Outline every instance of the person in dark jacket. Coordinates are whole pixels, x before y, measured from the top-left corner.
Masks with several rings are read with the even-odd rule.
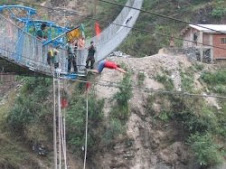
[[[92,45],[88,48],[88,56],[86,62],[86,68],[89,68],[93,69],[94,63],[95,63],[95,59],[94,56],[96,52],[96,47],[95,49],[94,43],[92,40],[90,44]],[[90,61],[91,63],[90,67],[89,66],[89,65]]]

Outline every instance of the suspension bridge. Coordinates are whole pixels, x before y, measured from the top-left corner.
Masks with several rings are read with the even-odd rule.
[[[71,30],[68,28],[59,26],[53,22],[49,21],[36,20],[32,19],[38,13],[35,9],[28,7],[17,5],[4,5],[0,7],[0,73],[27,74],[34,74],[52,76],[52,70],[47,61],[47,53],[49,48],[49,44],[46,44],[39,40],[31,31],[31,26],[33,26],[33,32],[39,29],[41,23],[46,23],[50,30],[54,29],[54,36],[65,35],[53,41],[59,46],[58,52],[59,58],[59,69],[63,72],[67,72],[67,60],[65,47],[66,43],[66,32]],[[89,39],[86,39],[86,47],[89,47],[90,41],[94,41],[96,46],[97,51],[95,60],[97,62],[105,58],[119,46],[128,35],[136,21],[141,11],[132,9],[133,8],[124,7],[114,21],[104,30],[99,35]],[[125,6],[129,6],[140,9],[142,6],[144,0],[128,0]],[[52,31],[48,31],[48,41],[54,39]],[[23,11],[23,16],[18,16],[13,12],[14,10]],[[83,51],[84,59],[87,55],[87,49]],[[85,67],[85,58],[81,65]],[[3,14],[9,12],[8,16]]]
[[[10,74],[29,75],[46,76],[53,77],[53,131],[54,165],[54,169],[68,168],[67,162],[66,145],[66,126],[64,109],[62,109],[62,105],[61,90],[65,88],[64,82],[60,80],[60,72],[55,72],[53,68],[47,62],[47,54],[52,45],[58,46],[58,54],[59,70],[62,72],[67,72],[68,65],[67,60],[66,46],[67,40],[66,33],[71,30],[66,27],[62,27],[53,22],[33,19],[37,12],[35,9],[28,7],[17,5],[5,5],[0,7],[0,74]],[[95,59],[98,62],[105,58],[119,46],[128,35],[135,23],[139,15],[140,11],[133,8],[141,9],[144,0],[128,0],[125,6],[113,22],[97,36],[86,40],[86,47],[82,53],[85,56],[77,56],[80,57],[86,58],[88,53],[87,48],[92,40],[96,45],[97,53]],[[42,41],[36,37],[36,33],[43,22],[50,28],[48,32],[48,38],[44,41]],[[88,90],[87,88],[86,97],[86,116],[85,147],[84,164],[83,169],[86,168],[87,144],[88,120]],[[79,65],[85,67],[85,59]],[[57,74],[57,77],[52,75]],[[132,8],[128,8],[129,5]]]

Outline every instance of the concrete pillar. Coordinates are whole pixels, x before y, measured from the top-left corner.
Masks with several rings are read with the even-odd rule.
[[[200,44],[200,61],[203,62],[203,33],[201,30],[200,33],[198,41]]]
[[[210,47],[210,51],[211,63],[213,63],[214,57],[213,56],[213,52],[214,48],[212,47],[213,45],[213,34],[210,34],[209,42],[210,41],[209,43]]]

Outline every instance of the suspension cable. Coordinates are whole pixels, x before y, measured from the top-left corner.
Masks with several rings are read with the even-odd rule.
[[[156,16],[167,19],[183,23],[187,24],[191,24],[201,28],[207,29],[218,33],[225,34],[226,34],[225,32],[220,31],[210,28],[208,28],[208,27],[193,23],[184,21],[179,19],[168,16],[161,14],[160,14],[153,12],[142,9],[137,8],[132,6],[124,5],[117,3],[104,0],[98,0],[98,1],[109,4],[116,6],[123,7],[131,8],[131,9],[139,11],[145,13]]]
[[[114,23],[114,22],[111,23],[107,21],[100,21],[103,23],[111,24],[122,27],[128,28],[138,32],[149,33],[153,33],[149,30],[140,29],[135,27],[128,26],[123,24]],[[66,10],[65,10],[62,12],[68,11],[72,13],[71,15],[77,16],[76,15],[82,16],[86,16],[86,18],[91,20],[98,21],[99,21],[99,19],[94,17],[88,16],[85,15],[78,12]],[[167,37],[171,37],[175,39],[193,43],[194,41],[186,39],[181,38],[177,36],[172,36],[168,34],[159,33],[155,33],[161,36]],[[62,10],[54,8],[49,7],[45,7],[45,6],[34,3],[29,2],[25,2],[21,0],[18,0],[18,2],[21,2],[27,4],[34,5],[40,7],[45,8],[49,10],[53,10],[62,11]],[[226,50],[226,48],[221,47],[219,46],[211,45],[199,42],[196,43],[198,44],[219,49]],[[219,31],[211,29],[207,27],[204,28],[207,29],[217,32],[219,32]],[[133,8],[135,7],[128,6],[124,6],[126,7],[130,7]],[[192,24],[193,23],[185,22],[188,24]],[[137,8],[135,8],[135,9],[139,9]],[[203,27],[205,26],[200,26]],[[221,33],[223,33],[222,31]],[[197,27],[197,24],[196,25]],[[225,35],[225,32],[224,33]]]
[[[88,114],[89,108],[88,104],[89,106],[88,102],[89,96],[88,98],[88,93],[89,89],[87,87],[86,94],[86,122],[85,137],[85,147],[84,162],[83,169],[87,168],[86,167],[86,163],[87,153],[87,148],[88,134]]]

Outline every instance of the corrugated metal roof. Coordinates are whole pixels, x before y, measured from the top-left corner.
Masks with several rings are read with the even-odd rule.
[[[219,32],[226,33],[226,25],[222,25],[218,24],[219,25],[211,24],[196,24],[198,25],[189,24],[189,26],[200,31],[202,31],[208,33],[219,33]],[[214,31],[215,29],[216,31]],[[218,32],[216,32],[217,30]]]

